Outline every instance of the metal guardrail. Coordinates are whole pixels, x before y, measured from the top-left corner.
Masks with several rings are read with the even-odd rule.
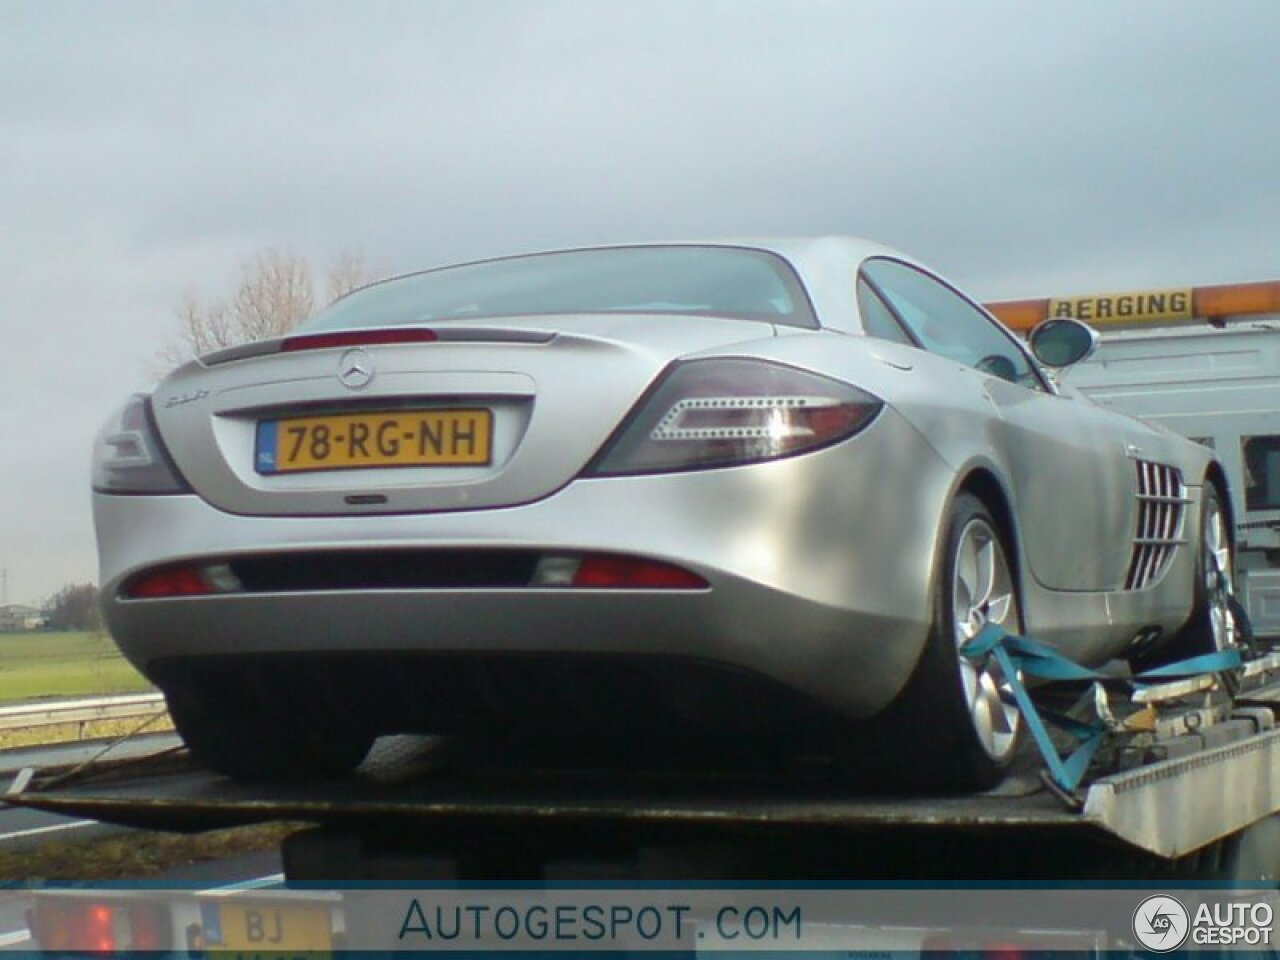
[[[12,730],[77,723],[82,727],[91,721],[140,717],[162,712],[165,708],[163,694],[150,693],[52,701],[0,707],[0,730]]]

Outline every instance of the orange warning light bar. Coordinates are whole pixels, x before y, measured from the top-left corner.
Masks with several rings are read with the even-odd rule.
[[[1100,326],[1136,326],[1175,322],[1179,319],[1161,311],[1146,313],[1132,311],[1131,305],[1149,303],[1163,295],[1140,293],[1064,298],[1047,298],[1000,301],[985,304],[986,308],[1012,330],[1026,332],[1051,315],[1074,315]],[[1192,303],[1189,317],[1183,317],[1181,322],[1220,319],[1237,316],[1280,313],[1280,281],[1261,282],[1205,286],[1190,288]]]

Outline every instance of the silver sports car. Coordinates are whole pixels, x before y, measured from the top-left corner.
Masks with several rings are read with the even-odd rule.
[[[92,478],[105,616],[124,654],[162,689],[190,750],[214,768],[245,779],[335,775],[356,766],[378,734],[407,731],[660,750],[706,741],[857,759],[859,743],[891,744],[886,756],[957,788],[993,783],[1012,758],[1020,726],[997,663],[961,651],[986,622],[1028,634],[1089,665],[1122,655],[1149,663],[1230,644],[1231,526],[1225,476],[1209,449],[1094,405],[1046,375],[1092,350],[1094,333],[1073,320],[1049,320],[1024,345],[970,299],[909,257],[859,239],[826,238],[581,248],[463,264],[391,279],[348,295],[286,337],[222,350],[187,364],[112,415],[97,440]]]

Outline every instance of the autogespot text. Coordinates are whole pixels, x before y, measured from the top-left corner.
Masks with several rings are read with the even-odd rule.
[[[795,946],[802,941],[804,920],[799,905],[737,904],[699,911],[695,922],[693,905],[682,903],[621,904],[617,903],[502,904],[484,903],[430,903],[415,897],[407,905],[399,932],[400,945],[413,949],[461,942],[478,945],[525,943],[551,944],[594,943],[643,943],[651,946],[688,944],[691,940],[707,934],[727,942],[763,942]]]

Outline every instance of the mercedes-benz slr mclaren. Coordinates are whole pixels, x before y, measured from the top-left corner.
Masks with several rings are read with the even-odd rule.
[[[1095,405],[1045,372],[1081,359],[1096,337],[1075,320],[1049,320],[1025,344],[949,283],[910,258],[860,239],[638,245],[548,252],[434,269],[375,284],[344,297],[285,337],[233,347],[192,360],[112,415],[96,442],[93,483],[105,618],[125,655],[165,692],[175,723],[196,757],[242,779],[336,775],[357,766],[375,737],[395,731],[582,745],[589,752],[721,743],[827,756],[857,768],[858,745],[873,737],[947,787],[976,787],[996,781],[1014,754],[1021,721],[997,661],[963,649],[988,622],[1032,637],[1087,665],[1124,655],[1147,664],[1230,644],[1231,522],[1224,476],[1210,449]]]

